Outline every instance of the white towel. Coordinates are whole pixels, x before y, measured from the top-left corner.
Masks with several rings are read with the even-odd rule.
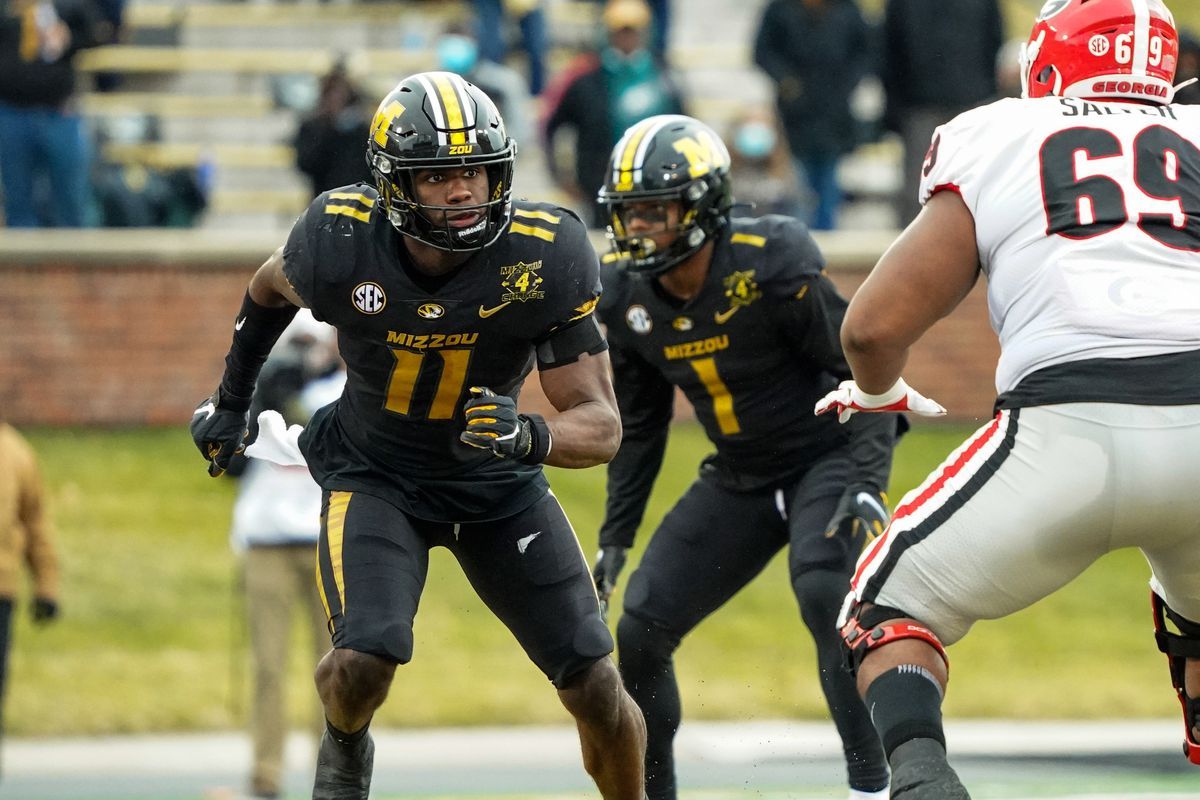
[[[304,428],[296,423],[288,427],[278,411],[266,410],[258,415],[259,432],[255,441],[246,448],[245,455],[283,466],[307,466],[299,448],[298,439]]]

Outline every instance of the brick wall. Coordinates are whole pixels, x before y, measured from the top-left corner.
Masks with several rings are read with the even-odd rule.
[[[82,261],[64,256],[29,264],[0,261],[0,415],[19,425],[184,425],[196,404],[216,385],[230,338],[230,327],[249,277],[266,249],[259,249],[255,258],[164,259],[131,265],[118,258]],[[937,324],[915,350],[904,375],[910,383],[946,406],[957,420],[989,418],[994,397],[993,375],[998,349],[986,317],[986,301],[981,284],[953,315]],[[835,281],[847,296],[859,285],[866,271],[853,267],[833,270]],[[545,403],[533,380],[522,400],[532,408]]]

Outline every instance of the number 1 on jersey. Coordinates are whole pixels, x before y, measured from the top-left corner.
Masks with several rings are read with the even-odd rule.
[[[441,359],[442,365],[435,394],[428,411],[426,419],[453,419],[462,395],[472,351],[468,349],[447,349],[436,350]],[[411,416],[412,397],[426,357],[426,352],[392,348],[391,352],[395,359],[387,390],[385,409],[404,416]]]
[[[714,357],[693,359],[689,363],[697,374],[712,399],[714,415],[722,434],[733,435],[740,432],[740,425],[733,408],[733,400],[732,395],[717,371]]]

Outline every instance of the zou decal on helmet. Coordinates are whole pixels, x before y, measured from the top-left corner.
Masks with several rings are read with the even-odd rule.
[[[680,115],[659,115],[633,125],[615,146],[609,160],[605,182],[596,199],[607,207],[609,220],[608,235],[621,267],[633,272],[660,274],[681,262],[704,246],[727,223],[732,200],[730,188],[730,157],[725,145],[712,129],[695,119]],[[628,222],[631,211],[637,209],[642,213],[656,202],[661,203],[679,202],[679,217],[669,244],[661,248],[651,235],[630,233]]]
[[[494,242],[508,224],[511,213],[511,186],[516,143],[508,136],[497,107],[484,92],[455,73],[426,71],[404,78],[381,102],[373,119],[367,145],[367,159],[383,209],[392,225],[401,233],[442,250],[459,251],[478,250]],[[473,205],[439,206],[419,202],[414,176],[420,170],[478,167],[487,172],[489,191],[486,201]],[[480,222],[465,228],[452,227],[446,220],[447,212],[479,211]]]

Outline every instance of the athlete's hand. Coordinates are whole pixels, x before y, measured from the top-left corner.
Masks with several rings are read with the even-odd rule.
[[[217,477],[224,473],[234,455],[244,450],[248,434],[247,421],[248,401],[240,398],[223,397],[220,388],[198,406],[192,417],[190,430],[194,443],[208,462],[208,471],[211,477]]]
[[[890,519],[887,507],[887,499],[885,494],[871,487],[859,486],[849,486],[844,492],[826,528],[825,537],[841,535],[851,540],[858,540],[864,543],[880,535],[887,526]]]
[[[528,419],[518,414],[514,400],[508,396],[500,395],[485,387],[470,387],[471,396],[464,405],[466,427],[459,437],[462,442],[473,447],[492,451],[498,458],[521,459],[528,455],[532,448],[531,424]]]
[[[627,560],[627,548],[619,545],[609,545],[601,548],[597,555],[593,571],[593,577],[598,595],[601,601],[602,608],[606,614],[609,600],[617,584],[618,578]]]
[[[57,602],[53,599],[42,597],[36,597],[30,613],[35,624],[42,625],[46,624],[56,619],[59,614],[59,608]]]
[[[855,412],[911,412],[925,416],[938,416],[946,414],[946,409],[938,403],[922,395],[907,385],[903,379],[898,379],[890,389],[880,395],[872,395],[862,392],[853,380],[842,381],[838,388],[829,393],[816,404],[814,411],[817,415],[832,411],[838,413],[838,422],[845,423]]]

